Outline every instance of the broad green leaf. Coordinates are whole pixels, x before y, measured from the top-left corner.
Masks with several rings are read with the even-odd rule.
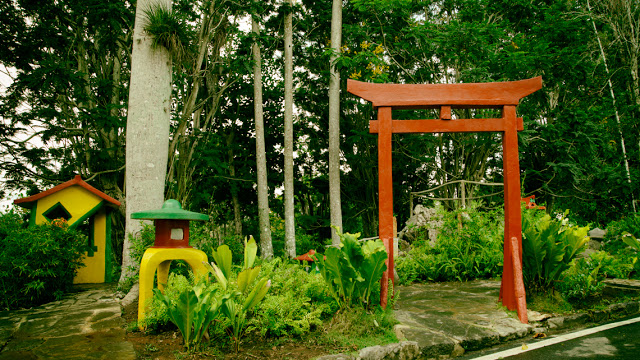
[[[243,270],[246,269],[252,268],[256,258],[258,248],[253,236],[250,236],[249,240],[247,242],[245,239],[244,259],[244,263]]]
[[[365,256],[368,256],[375,252],[380,251],[385,251],[384,243],[380,240],[379,239],[375,240],[370,240],[365,242],[362,246],[362,250]]]
[[[271,281],[265,278],[260,280],[249,294],[245,300],[243,307],[243,311],[248,311],[257,305],[264,297],[268,291],[271,285]]]
[[[227,288],[227,279],[222,271],[216,264],[212,262],[211,264],[206,263],[204,264],[205,266],[208,270],[216,279],[220,284],[225,291]]]
[[[238,274],[237,283],[239,291],[244,294],[246,290],[250,287],[253,282],[257,277],[260,271],[260,267],[249,268],[244,270]]]
[[[212,257],[224,276],[228,279],[231,273],[232,259],[232,253],[227,245],[221,245],[214,251],[212,251]]]
[[[633,235],[628,232],[624,232],[622,238],[623,242],[635,250],[639,252],[640,252],[640,241],[637,240]]]
[[[381,278],[384,272],[387,268],[385,262],[387,258],[387,253],[383,251],[377,251],[366,257],[360,272],[365,280],[357,285],[361,288],[360,292],[362,299],[365,304],[368,304],[371,291],[373,287]]]

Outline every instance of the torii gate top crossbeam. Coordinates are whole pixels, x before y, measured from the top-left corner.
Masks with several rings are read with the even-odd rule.
[[[438,108],[442,106],[450,106],[454,108],[501,108],[508,105],[518,105],[520,99],[542,88],[542,76],[525,80],[506,82],[489,83],[423,84],[381,84],[361,82],[349,79],[347,83],[348,92],[371,102],[374,107],[391,107],[395,109],[407,109]]]

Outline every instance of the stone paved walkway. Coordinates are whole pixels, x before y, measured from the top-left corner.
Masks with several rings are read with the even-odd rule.
[[[400,294],[395,309],[396,318],[401,323],[395,327],[399,339],[417,342],[423,357],[430,358],[441,356],[458,356],[467,351],[488,347],[502,342],[527,336],[534,330],[531,325],[520,323],[515,314],[506,312],[498,303],[500,281],[487,280],[461,283],[442,283],[416,284],[399,288]]]
[[[0,360],[61,359],[107,359],[132,360],[136,358],[133,345],[125,340],[125,332],[121,315],[121,307],[114,297],[112,285],[77,286],[77,292],[66,295],[64,299],[31,309],[8,312],[0,312]]]

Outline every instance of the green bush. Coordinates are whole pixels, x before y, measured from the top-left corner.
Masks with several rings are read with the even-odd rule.
[[[606,234],[603,243],[603,248],[611,254],[616,255],[620,253],[624,253],[627,247],[623,240],[625,233],[629,233],[636,237],[640,236],[640,215],[632,214],[622,219],[609,223],[606,228],[607,233]]]
[[[54,300],[58,300],[71,286],[77,270],[82,264],[82,256],[88,243],[87,237],[80,233],[69,229],[67,223],[63,219],[54,220],[52,224],[39,225],[26,228],[18,216],[14,213],[0,215],[0,300],[2,307],[8,310],[36,306]]]
[[[166,304],[156,297],[153,297],[147,301],[151,302],[148,307],[149,310],[145,313],[145,317],[141,325],[148,331],[158,331],[163,329],[171,322]],[[170,273],[168,279],[166,286],[164,288],[164,295],[172,301],[176,301],[182,292],[183,293],[194,286],[193,276],[188,277],[175,273]]]
[[[137,237],[130,234],[128,235],[131,246],[131,251],[130,255],[133,260],[132,264],[140,264],[145,251],[155,243],[155,228],[153,225],[140,221],[142,228]],[[130,271],[135,275],[129,277],[123,281],[118,283],[118,290],[127,293],[138,280],[139,276],[137,269],[130,267]]]
[[[359,234],[339,233],[341,241],[340,248],[333,247],[327,248],[324,254],[316,253],[313,258],[329,289],[331,295],[341,308],[347,308],[354,304],[360,305],[366,308],[371,308],[370,295],[377,286],[386,268],[387,253],[381,240],[362,242],[358,241]]]
[[[547,213],[541,217],[524,210],[522,231],[523,277],[526,289],[535,293],[554,290],[556,284],[562,277],[563,272],[569,268],[572,261],[578,254],[584,250],[588,240],[587,234],[590,228],[569,225],[565,215],[559,219],[552,219]]]
[[[325,247],[324,245],[330,244],[330,239],[321,239],[318,234],[306,234],[303,229],[297,227],[295,232],[296,250],[297,255],[301,255],[306,253],[312,249],[317,251]],[[270,218],[272,241],[274,256],[286,258],[287,257],[284,252],[284,248],[285,228],[284,230],[285,220],[272,211],[270,214]],[[301,216],[296,216],[296,223],[299,222]]]
[[[484,278],[492,278],[500,275],[502,270],[503,216],[502,211],[481,211],[474,206],[467,209],[461,209],[451,212],[441,211],[443,223],[434,246],[430,246],[426,238],[416,240],[411,250],[403,257],[399,257],[396,261],[396,267],[401,283],[406,284],[418,281],[461,281]]]
[[[592,259],[588,258],[582,258],[573,261],[571,267],[566,270],[562,276],[562,280],[558,282],[557,288],[569,303],[577,303],[601,294],[604,287],[604,275],[600,264]]]
[[[322,320],[337,310],[329,294],[328,289],[322,278],[319,274],[305,272],[300,265],[292,263],[277,258],[270,262],[263,264],[262,275],[272,280],[272,285],[264,300],[257,306],[255,317],[248,323],[258,330],[262,336],[276,337],[287,336],[300,336],[306,334],[316,327],[322,324]]]

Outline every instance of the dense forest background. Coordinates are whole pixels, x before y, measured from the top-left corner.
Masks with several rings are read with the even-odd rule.
[[[376,116],[371,106],[346,92],[346,80],[400,83],[443,83],[508,81],[543,76],[543,89],[525,98],[517,109],[526,129],[519,134],[522,196],[533,195],[551,211],[570,210],[576,221],[602,226],[635,212],[634,201],[639,198],[640,142],[639,130],[640,102],[640,3],[630,0],[344,0],[342,15],[342,42],[336,65],[341,74],[340,148],[342,165],[341,192],[344,231],[377,236],[377,138],[368,132],[368,121]],[[273,240],[282,242],[284,134],[284,15],[293,14],[295,222],[297,238],[329,239],[328,140],[331,1],[300,0],[291,6],[285,1],[176,0],[165,27],[181,50],[174,55],[172,121],[165,198],[176,198],[190,210],[211,214],[210,232],[217,237],[258,234],[255,139],[251,45],[255,39],[261,44],[266,152]],[[0,3],[0,68],[4,80],[0,95],[0,169],[5,180],[1,185],[2,197],[33,194],[78,175],[117,200],[125,200],[125,150],[128,92],[135,2],[118,0],[6,0]],[[414,134],[393,136],[394,209],[400,225],[409,218],[409,194],[456,180],[502,182],[501,134]],[[436,189],[434,197],[460,197],[459,183]],[[115,248],[122,247],[124,209],[116,219]],[[468,197],[495,193],[495,189],[469,185],[465,190]],[[461,110],[457,117],[488,117],[490,110]],[[486,208],[501,206],[501,195],[483,198]],[[396,113],[395,118],[434,118],[435,114]],[[259,36],[250,32],[250,14],[263,26]],[[461,201],[444,201],[445,209],[461,207]]]

